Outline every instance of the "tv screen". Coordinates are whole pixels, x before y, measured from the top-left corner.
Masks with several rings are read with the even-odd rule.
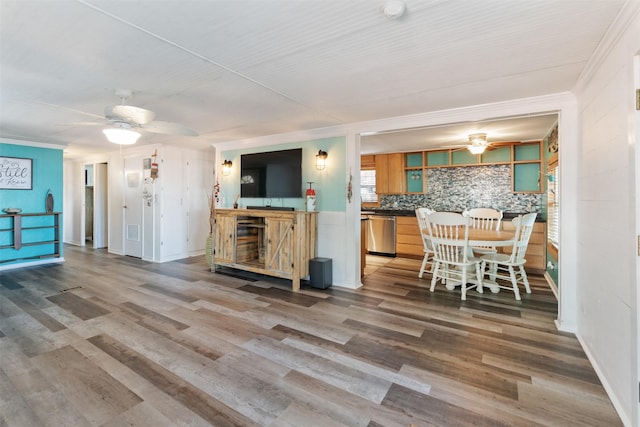
[[[302,148],[259,153],[241,155],[241,198],[297,198],[302,197],[302,172],[301,168],[302,158]]]

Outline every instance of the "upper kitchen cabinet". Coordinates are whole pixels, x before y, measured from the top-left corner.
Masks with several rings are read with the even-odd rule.
[[[376,186],[377,194],[389,194],[389,177],[388,154],[381,154],[379,155],[375,155]]]
[[[362,170],[375,169],[376,173],[375,180],[376,186],[375,191],[378,195],[385,194],[426,194],[428,187],[428,170],[436,168],[471,167],[504,165],[510,166],[511,171],[512,193],[538,193],[542,192],[541,178],[544,172],[542,161],[542,144],[538,142],[520,143],[516,141],[495,146],[490,146],[481,154],[473,154],[464,148],[447,149],[418,152],[381,154],[377,155],[361,155],[361,166]]]
[[[405,192],[404,179],[404,161],[402,153],[393,153],[389,154],[375,155],[376,169],[376,189],[378,194],[400,194]]]
[[[405,187],[407,193],[424,193],[426,187],[424,177],[425,175],[423,169],[423,159],[424,155],[422,151],[415,153],[405,153],[404,158]]]
[[[541,178],[543,173],[542,166],[542,144],[537,143],[528,143],[514,144],[512,147],[513,152],[512,156],[513,160],[512,173],[512,191],[515,193],[537,193],[542,192]]]

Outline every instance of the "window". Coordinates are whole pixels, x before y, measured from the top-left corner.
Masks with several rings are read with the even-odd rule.
[[[378,199],[376,191],[376,172],[374,168],[369,170],[360,170],[360,189],[361,203],[377,203]]]
[[[548,241],[557,248],[559,248],[559,201],[558,192],[559,186],[558,163],[556,162],[549,165],[548,171],[547,204],[547,223]]]

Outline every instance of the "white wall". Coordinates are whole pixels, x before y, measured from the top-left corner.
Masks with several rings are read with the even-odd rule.
[[[84,199],[84,169],[83,162],[79,161],[65,160],[63,164],[63,226],[64,232],[63,241],[70,244],[79,245],[84,245],[84,237],[82,234],[81,225],[84,217],[83,212],[84,207],[83,203]]]
[[[610,34],[610,44],[603,46],[601,57],[595,57],[596,63],[580,81],[576,95],[578,100],[581,143],[576,157],[579,161],[580,181],[578,196],[578,336],[596,368],[625,425],[638,425],[638,350],[637,321],[636,238],[633,232],[636,228],[635,152],[638,148],[635,139],[637,122],[634,118],[634,55],[640,54],[640,16],[637,4],[623,15],[630,20],[628,29],[622,34]]]
[[[152,207],[144,207],[143,216],[145,232],[143,239],[143,258],[150,261],[162,262],[204,253],[206,240],[209,231],[208,220],[209,214],[206,193],[213,183],[213,151],[198,151],[158,145],[133,147],[108,153],[98,158],[87,158],[73,161],[69,160],[64,162],[65,243],[83,244],[80,227],[83,209],[84,179],[84,165],[90,163],[108,163],[108,249],[110,253],[123,254],[123,159],[131,157],[150,158],[152,153],[157,149],[159,166],[159,177],[155,182],[144,185],[153,195]]]

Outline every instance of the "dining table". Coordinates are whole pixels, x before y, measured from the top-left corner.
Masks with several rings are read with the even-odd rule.
[[[515,238],[515,233],[510,231],[469,228],[468,235],[468,242],[471,247],[478,246],[485,246],[498,247],[513,246]]]

